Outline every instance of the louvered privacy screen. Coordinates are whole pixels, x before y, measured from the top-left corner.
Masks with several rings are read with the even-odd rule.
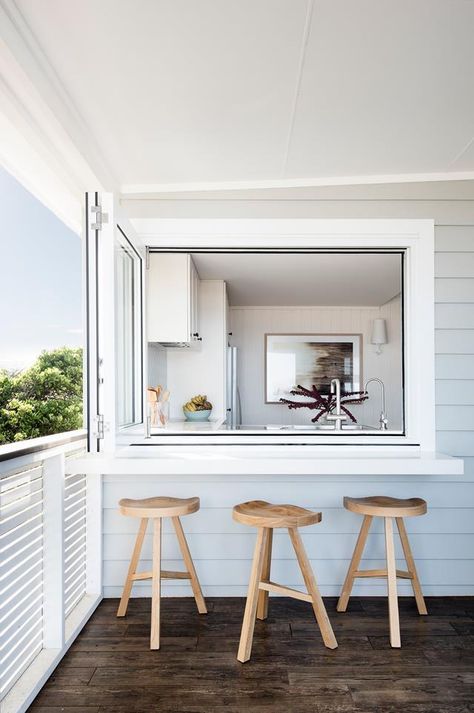
[[[41,650],[43,643],[43,463],[0,475],[0,698],[2,698]]]
[[[64,554],[64,601],[65,617],[68,616],[86,592],[86,478],[84,474],[78,475],[69,475],[65,477],[64,504],[65,531]]]

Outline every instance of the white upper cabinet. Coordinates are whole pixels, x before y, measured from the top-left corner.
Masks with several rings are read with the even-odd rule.
[[[198,344],[201,340],[199,332],[199,277],[190,255],[182,253],[151,253],[149,257],[149,269],[147,278],[147,303],[148,341],[173,346]]]

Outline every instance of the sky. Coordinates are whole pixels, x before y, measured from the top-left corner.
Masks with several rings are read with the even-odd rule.
[[[82,313],[81,238],[69,228],[0,166],[0,369],[17,370],[30,366],[42,350],[65,346],[83,346]]]

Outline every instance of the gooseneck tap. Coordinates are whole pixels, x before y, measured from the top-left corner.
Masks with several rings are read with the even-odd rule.
[[[335,430],[342,430],[342,421],[347,420],[347,415],[341,412],[341,388],[339,379],[336,378],[331,380],[330,385],[330,393],[336,395],[336,405],[335,412],[327,415],[326,419],[329,421],[334,421]]]
[[[383,430],[387,430],[388,420],[386,414],[385,391],[385,387],[382,380],[374,377],[368,380],[367,381],[364,388],[364,392],[368,393],[367,389],[368,385],[372,382],[376,382],[380,384],[381,388],[381,411],[379,419],[380,429]]]

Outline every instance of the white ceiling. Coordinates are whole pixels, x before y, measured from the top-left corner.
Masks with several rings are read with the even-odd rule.
[[[111,172],[125,192],[227,185],[237,181],[249,186],[274,182],[359,182],[380,176],[448,178],[458,172],[474,172],[474,2],[465,0],[177,0],[15,0],[87,130],[94,137]]]
[[[192,257],[201,279],[218,279],[226,281],[229,301],[232,306],[328,306],[380,306],[399,294],[401,289],[400,256],[393,254],[244,254],[213,254],[193,253]]]

